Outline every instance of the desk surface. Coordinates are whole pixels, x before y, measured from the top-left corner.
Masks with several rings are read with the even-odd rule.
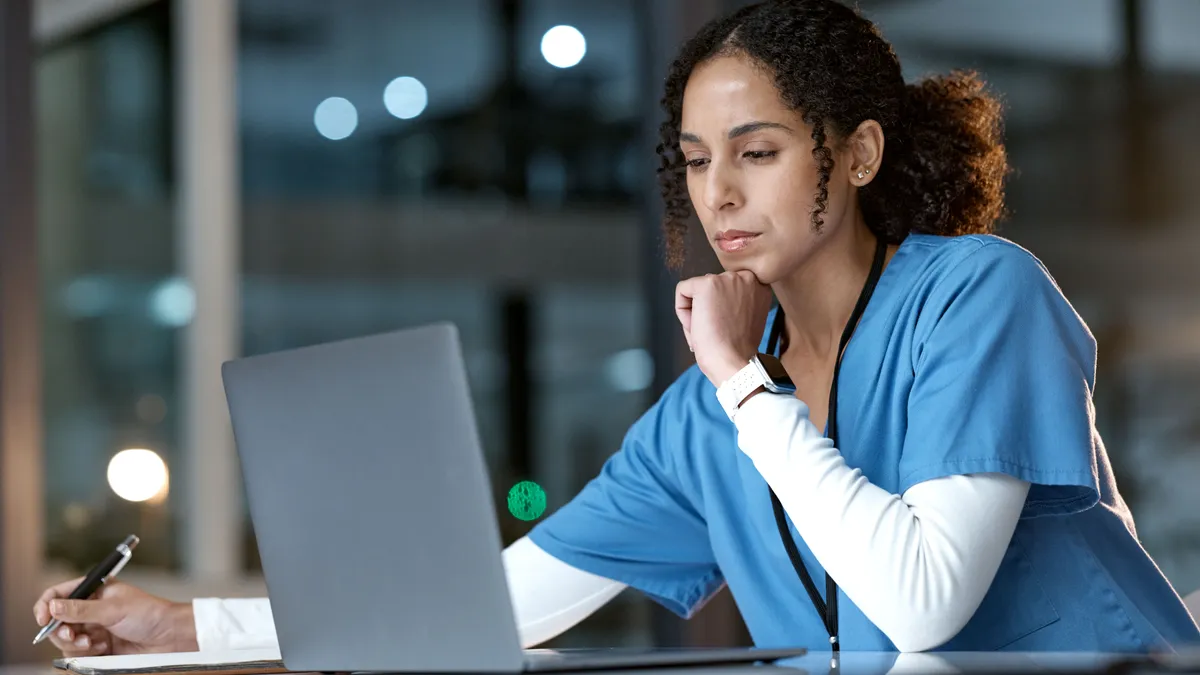
[[[1126,655],[1079,653],[921,653],[909,654],[858,652],[844,652],[838,658],[837,668],[832,668],[833,654],[829,652],[814,652],[807,655],[780,661],[773,665],[757,666],[752,665],[706,666],[675,668],[633,669],[612,672],[622,675],[797,675],[911,675],[927,673],[937,675],[957,673],[988,675],[1032,673],[1127,675],[1148,675],[1152,673],[1200,672],[1200,654],[1165,656],[1163,661]],[[64,675],[47,663],[42,664],[0,666],[0,675]],[[599,675],[597,670],[578,675]]]

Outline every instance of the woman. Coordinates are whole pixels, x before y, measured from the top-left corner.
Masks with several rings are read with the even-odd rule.
[[[1002,181],[1007,170],[997,105],[973,75],[957,74],[905,86],[895,54],[869,22],[833,0],[780,0],[751,6],[710,24],[684,46],[667,79],[660,168],[670,257],[676,263],[693,210],[726,272],[683,281],[677,288],[677,314],[697,361],[630,430],[623,446],[581,494],[504,553],[524,645],[537,644],[570,627],[631,585],[686,618],[728,584],[757,646],[808,644],[858,650],[1060,650],[1141,652],[1197,642],[1200,631],[1140,544],[1093,421],[1095,341],[1042,266],[1026,251],[989,233],[1002,208]],[[201,600],[178,606],[117,584],[97,600],[47,605],[74,587],[70,581],[46,592],[34,613],[43,625],[53,613],[69,623],[54,639],[65,652],[86,653],[268,644],[274,639],[266,601]]]

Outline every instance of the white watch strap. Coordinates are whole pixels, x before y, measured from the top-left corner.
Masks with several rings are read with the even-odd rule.
[[[726,414],[733,421],[739,405],[751,392],[767,383],[758,367],[753,362],[749,362],[744,367],[717,388],[716,395]]]

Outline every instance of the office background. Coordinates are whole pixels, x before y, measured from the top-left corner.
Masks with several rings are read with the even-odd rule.
[[[571,498],[619,445],[627,427],[688,363],[671,306],[674,279],[659,262],[654,148],[662,74],[680,40],[713,15],[742,3],[731,0],[5,0],[0,5],[0,330],[0,660],[13,663],[49,655],[28,645],[29,607],[43,586],[80,573],[130,531],[144,539],[124,578],[171,597],[263,594],[254,540],[242,499],[218,369],[220,360],[440,320],[458,324],[506,543],[533,525],[508,515],[503,498],[514,482],[531,479],[544,487],[551,511]],[[1097,418],[1144,543],[1182,595],[1200,586],[1200,267],[1192,260],[1200,250],[1200,1],[1178,0],[863,0],[858,4],[896,46],[910,78],[955,67],[979,68],[1007,104],[1011,216],[1000,231],[1042,257],[1100,341]],[[726,592],[686,624],[629,591],[554,645],[739,644],[749,641]],[[694,242],[689,274],[716,269],[702,242]]]

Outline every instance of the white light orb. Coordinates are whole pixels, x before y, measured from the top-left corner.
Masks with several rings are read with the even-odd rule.
[[[149,311],[152,319],[162,325],[175,328],[187,326],[194,317],[196,309],[196,296],[191,284],[185,279],[176,277],[168,279],[157,286],[151,294]]]
[[[652,384],[654,375],[654,360],[647,350],[639,348],[622,350],[609,357],[605,364],[605,373],[609,383],[614,389],[620,392],[634,392],[646,390]]]
[[[110,460],[107,471],[107,479],[112,490],[121,498],[133,502],[141,502],[149,500],[165,492],[168,484],[168,474],[166,465],[156,453],[147,449],[127,449],[119,452]]]
[[[543,36],[541,42],[541,52],[546,61],[557,68],[569,68],[578,64],[583,58],[586,53],[586,40],[582,33],[573,26],[565,25],[559,25],[548,30]]]
[[[317,107],[314,113],[314,123],[318,132],[327,139],[334,140],[339,140],[349,137],[357,127],[358,121],[358,115],[355,106],[345,98],[337,97],[331,97],[322,101]]]
[[[406,76],[396,78],[389,83],[385,89],[383,97],[386,109],[394,116],[401,119],[412,119],[418,116],[426,109],[428,102],[428,93],[426,88],[418,79]]]

